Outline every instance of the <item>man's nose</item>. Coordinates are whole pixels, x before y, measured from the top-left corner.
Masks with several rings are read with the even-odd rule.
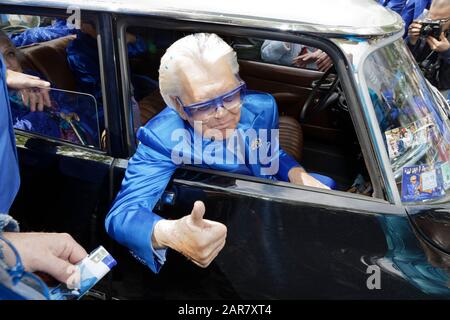
[[[223,105],[217,105],[215,115],[216,118],[220,118],[226,115],[227,112],[226,107],[225,109]]]

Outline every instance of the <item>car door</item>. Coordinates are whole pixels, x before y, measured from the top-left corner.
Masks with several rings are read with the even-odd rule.
[[[98,127],[98,104],[92,95],[76,91],[75,80],[66,60],[66,47],[75,37],[70,35],[19,48],[23,72],[36,75],[51,82],[53,88],[49,91],[52,106],[39,114],[57,127],[57,135],[40,131],[39,127],[17,126],[15,131],[21,178],[21,187],[10,212],[20,223],[22,231],[68,232],[89,251],[99,245],[97,241],[104,232],[102,217],[109,207],[110,195],[110,169],[114,159],[109,152],[101,148],[100,141],[101,132]],[[65,9],[61,15],[55,16],[55,12],[45,8],[35,7],[31,17],[38,17],[38,21],[51,21],[65,16]],[[90,116],[94,124],[92,130],[97,134],[95,139],[87,141],[84,129],[80,129],[85,120],[84,115]],[[27,14],[30,9],[1,6],[1,12],[11,14]],[[11,108],[26,109],[16,97],[16,95],[11,95]],[[23,123],[40,124],[24,117]],[[75,111],[81,118],[77,120],[74,114],[70,115],[68,111]],[[109,126],[113,127],[113,121],[109,121]],[[31,117],[38,114],[30,112]],[[70,137],[66,135],[70,131]],[[15,124],[18,118],[14,119]]]
[[[370,290],[366,282],[370,276],[367,272],[368,266],[375,265],[394,250],[388,242],[393,236],[389,230],[390,219],[402,226],[402,238],[411,250],[416,250],[418,246],[403,209],[391,205],[384,201],[362,196],[338,192],[296,187],[285,183],[272,183],[263,180],[200,169],[180,169],[175,175],[166,192],[165,202],[159,208],[159,214],[167,218],[178,218],[190,212],[194,201],[203,200],[206,207],[206,218],[224,223],[228,229],[227,242],[225,247],[209,268],[202,270],[175,252],[170,252],[166,264],[159,275],[165,298],[231,298],[264,299],[333,298],[379,298],[422,297],[423,293],[402,277],[386,268],[381,268],[382,290]]]

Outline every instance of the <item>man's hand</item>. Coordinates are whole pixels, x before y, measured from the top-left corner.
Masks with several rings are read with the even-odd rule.
[[[209,265],[224,247],[227,231],[226,226],[220,223],[209,220],[203,219],[205,211],[204,203],[200,201],[195,201],[191,214],[177,220],[161,220],[157,222],[154,228],[152,243],[154,248],[160,248],[169,247],[179,252],[199,266],[205,268]]]
[[[38,271],[46,273],[50,275],[59,281],[65,283],[71,288],[79,286],[80,277],[78,267],[74,266],[89,254],[68,234],[52,233],[30,233],[6,232],[2,235],[12,243],[19,253],[26,271],[33,272]],[[14,254],[8,250],[4,250],[6,261],[9,265],[13,265],[15,262]]]
[[[441,32],[440,39],[438,40],[431,36],[427,37],[427,42],[431,49],[434,51],[441,53],[446,51],[450,49],[450,44],[448,40],[445,36],[443,32],[442,34]]]
[[[50,83],[46,81],[41,80],[37,77],[17,72],[11,70],[7,70],[6,79],[8,87],[12,89],[18,90],[21,96],[24,105],[29,107],[31,112],[37,111],[43,111],[45,105],[46,106],[51,107],[51,103],[50,99],[49,94]]]
[[[326,71],[333,65],[331,58],[324,52],[318,49],[316,51],[312,52],[310,52],[300,55],[293,59],[293,64],[298,67],[304,67],[308,64],[312,62],[315,62],[319,71],[325,72]]]
[[[422,25],[421,23],[417,21],[413,21],[408,28],[408,36],[410,44],[415,45],[420,36],[420,32]]]
[[[302,185],[330,190],[330,188],[319,181],[310,175],[303,169],[299,167],[293,167],[288,173],[289,180],[290,182],[298,185]]]

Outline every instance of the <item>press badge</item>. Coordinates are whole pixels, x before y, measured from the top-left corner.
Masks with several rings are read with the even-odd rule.
[[[449,179],[447,171],[447,177],[444,178],[443,170],[449,170],[447,163],[443,165],[428,166],[430,165],[420,165],[403,168],[402,183],[402,202],[418,202],[438,198],[445,195],[445,179]]]
[[[80,272],[80,279],[79,288],[75,289],[69,289],[65,284],[61,284],[50,290],[50,295],[52,300],[72,300],[79,299],[87,292],[111,270],[117,263],[115,259],[110,255],[104,247],[100,246],[93,251],[77,265]]]

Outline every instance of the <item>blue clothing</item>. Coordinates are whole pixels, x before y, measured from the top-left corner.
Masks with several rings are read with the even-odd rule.
[[[171,108],[167,107],[144,126],[140,128],[137,134],[140,143],[135,154],[130,160],[121,189],[105,221],[106,230],[111,237],[130,249],[134,256],[147,265],[154,272],[158,272],[164,261],[164,252],[156,253],[150,245],[154,226],[161,218],[151,211],[160,198],[177,167],[183,164],[193,164],[201,167],[276,180],[288,181],[288,173],[291,168],[300,166],[294,159],[279,147],[277,138],[271,139],[271,129],[278,129],[278,110],[275,100],[271,95],[262,93],[248,93],[241,108],[241,116],[237,128],[237,145],[241,146],[240,152],[236,153],[234,148],[230,150],[231,137],[226,140],[215,140],[204,138],[198,133]],[[257,161],[251,161],[252,155],[259,148],[265,150],[270,149],[264,162],[260,156]],[[236,156],[245,155],[244,161],[234,161]],[[253,129],[256,135],[249,139],[247,133]],[[267,140],[262,136],[261,129],[267,129]],[[279,163],[278,169],[271,171],[274,163]],[[322,183],[328,182],[323,178]]]
[[[77,90],[86,93],[93,95],[97,101],[100,120],[100,124],[104,123],[102,95],[101,87],[100,68],[97,43],[96,39],[89,35],[78,30],[77,34],[77,38],[70,42],[66,50],[68,64],[75,77],[77,85]],[[139,54],[143,53],[147,50],[147,46],[144,40],[140,36],[136,37],[136,42],[128,44],[128,53],[129,57],[133,57]],[[151,80],[149,86],[154,89],[158,86]],[[143,87],[142,83],[139,83],[138,88]],[[142,77],[138,79],[142,80]]]
[[[76,33],[76,28],[71,28],[67,26],[66,20],[62,19],[57,19],[53,25],[45,27],[38,27],[29,29],[19,34],[15,34],[10,36],[11,39],[15,46],[18,47],[48,41],[69,35]]]
[[[11,109],[13,125],[14,128],[42,134],[48,136],[63,139],[75,143],[80,144],[81,142],[76,134],[70,124],[59,116],[60,112],[67,114],[71,113],[75,113],[79,116],[80,121],[73,121],[72,123],[85,144],[90,145],[99,146],[99,137],[96,114],[91,105],[85,102],[81,98],[75,100],[71,97],[67,96],[65,92],[50,90],[50,96],[52,103],[52,108],[47,108],[42,111],[31,112],[29,108],[24,105],[17,91],[9,90],[9,98]],[[24,73],[36,76],[44,80],[46,79],[40,74],[31,71]]]
[[[407,32],[409,25],[423,13],[425,9],[429,9],[431,4],[431,0],[407,0],[406,4],[400,14],[405,23],[405,32],[404,37],[406,37],[408,32]]]
[[[18,164],[18,160],[15,142],[15,138],[12,123],[11,111],[8,96],[8,90],[6,86],[6,66],[0,54],[0,213],[8,213],[9,210],[19,188],[20,180]]]

